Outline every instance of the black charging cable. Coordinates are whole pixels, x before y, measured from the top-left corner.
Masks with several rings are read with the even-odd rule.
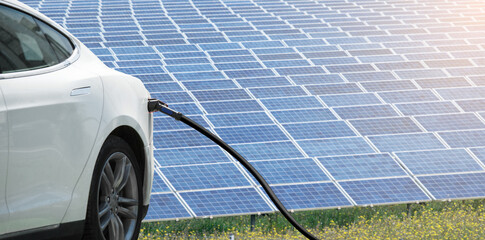
[[[177,120],[182,122],[196,130],[217,144],[225,150],[243,165],[255,178],[261,185],[272,201],[278,209],[289,222],[302,234],[309,239],[314,240],[318,239],[310,233],[297,222],[290,214],[275,194],[269,185],[255,168],[243,157],[236,151],[221,139],[200,125],[189,118],[185,116],[181,113],[168,108],[168,105],[156,99],[149,99],[148,106],[148,112],[154,112],[158,111],[170,116]]]

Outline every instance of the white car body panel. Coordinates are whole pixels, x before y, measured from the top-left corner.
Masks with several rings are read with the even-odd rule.
[[[19,9],[46,22],[70,38],[77,48],[69,59],[57,65],[41,69],[16,73],[0,74],[0,234],[16,232],[39,227],[51,226],[85,219],[90,186],[94,167],[100,150],[107,137],[118,127],[128,127],[134,130],[142,141],[145,158],[137,161],[144,161],[143,205],[149,205],[153,176],[152,116],[147,111],[147,103],[150,95],[140,80],[107,67],[86,47],[70,34],[48,18],[22,3],[9,0],[0,0],[0,3]],[[11,158],[7,157],[8,140],[12,145],[10,149]],[[6,130],[9,126],[11,130],[10,139]],[[8,164],[8,175],[4,173]],[[90,86],[89,90],[81,89]]]
[[[6,203],[6,198],[5,193],[7,173],[8,153],[8,135],[7,114],[6,107],[1,89],[0,90],[0,234],[1,234],[7,231],[7,224],[1,224],[7,222],[9,215],[8,209]]]
[[[8,110],[9,126],[9,157],[6,195],[7,203],[10,212],[8,232],[10,232],[59,223],[64,215],[70,201],[72,191],[91,152],[99,128],[103,106],[103,88],[99,76],[84,70],[81,59],[70,66],[57,71],[28,77],[5,79],[0,82]],[[85,95],[71,96],[73,89],[89,87],[91,92]]]

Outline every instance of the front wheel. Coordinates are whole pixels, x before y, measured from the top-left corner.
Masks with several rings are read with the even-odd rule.
[[[83,239],[110,240],[134,240],[138,238],[139,231],[142,218],[142,177],[136,159],[135,155],[129,145],[121,138],[114,136],[110,136],[106,141],[102,148],[98,157],[93,176],[88,203],[85,232]]]

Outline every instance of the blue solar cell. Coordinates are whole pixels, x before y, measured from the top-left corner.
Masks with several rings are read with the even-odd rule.
[[[347,138],[324,139],[314,140],[301,140],[297,142],[305,152],[311,157],[324,156],[359,154],[374,153],[374,151],[364,139],[360,137],[351,137]]]
[[[303,157],[302,153],[299,151],[295,145],[288,141],[289,142],[280,142],[258,143],[247,144],[235,145],[230,145],[248,160],[261,160],[280,159],[284,159],[299,158]]]
[[[351,204],[333,183],[314,183],[316,184],[293,185],[274,186],[273,188],[275,193],[280,199],[287,209],[306,209],[338,207],[352,206]]]
[[[220,72],[213,71],[211,72],[206,72],[186,73],[177,73],[173,74],[175,78],[179,80],[179,81],[194,80],[209,80],[222,79],[226,79],[226,77]]]
[[[167,92],[163,93],[153,93],[152,92],[151,97],[161,99],[163,99],[164,102],[169,103],[176,103],[189,102],[193,102],[192,98],[190,96],[187,92]]]
[[[251,113],[243,113],[229,114],[207,115],[207,116],[213,125],[216,127],[237,126],[252,125],[273,124],[273,122],[266,113],[262,112],[253,112]]]
[[[157,65],[155,66],[162,65],[162,62],[159,60],[131,60],[129,61],[118,61],[116,62],[119,67],[126,67],[145,66],[152,66]]]
[[[272,70],[268,69],[256,69],[252,70],[239,70],[225,71],[225,74],[230,78],[243,78],[260,77],[271,76],[275,76],[275,75]]]
[[[133,67],[117,68],[118,71],[128,74],[145,74],[160,73],[164,73],[164,70],[159,66],[146,66],[142,67]]]
[[[365,178],[396,177],[397,176],[407,176],[406,172],[397,164],[390,155],[386,153],[387,154],[377,154],[355,155],[332,157],[326,157],[318,159],[336,180],[343,180]]]
[[[463,149],[448,149],[444,150],[425,151],[413,152],[404,152],[396,154],[401,160],[411,171],[414,175],[423,174],[430,174],[449,173],[458,172],[479,171],[483,171],[479,164]]]
[[[200,57],[207,57],[207,55],[203,52],[176,52],[174,53],[162,53],[162,55],[166,58],[183,58]]]
[[[195,103],[177,103],[173,104],[169,104],[171,108],[180,112],[182,112],[186,115],[199,115],[203,114],[201,110],[199,108]],[[165,114],[161,113],[154,113],[154,116],[166,116]]]
[[[433,134],[429,133],[422,133],[420,134],[401,134],[397,135],[375,136],[370,136],[369,139],[381,152],[386,152],[409,151],[417,150],[436,149],[444,149],[445,147]]]
[[[470,112],[481,111],[485,111],[485,99],[479,99],[477,100],[468,100],[456,101],[457,104],[465,111]]]
[[[283,60],[298,59],[302,59],[301,55],[297,53],[290,53],[288,54],[272,54],[258,55],[258,58],[263,61],[276,60]]]
[[[214,57],[217,56],[230,56],[247,55],[251,55],[251,54],[248,50],[244,50],[242,49],[240,50],[228,50],[212,51],[208,51],[209,55]]]
[[[307,94],[303,89],[298,86],[287,86],[283,87],[274,87],[256,88],[252,88],[248,90],[257,98],[269,98],[282,97],[303,96],[307,95]]]
[[[470,86],[470,85],[466,79],[461,77],[456,77],[454,78],[438,78],[426,79],[416,80],[417,83],[423,88],[440,88],[459,87],[465,87]]]
[[[369,106],[364,106],[346,107],[334,108],[334,111],[343,119],[369,118],[386,117],[399,116],[397,112],[393,110],[393,108],[389,105],[371,105]]]
[[[404,58],[398,55],[384,55],[380,56],[362,56],[356,57],[363,63],[370,63],[389,62],[400,62],[405,60]]]
[[[217,190],[205,191],[187,192],[179,193],[182,197],[195,213],[198,216],[230,215],[241,214],[254,213],[269,212],[273,211],[254,188],[239,188],[237,189]]]
[[[325,66],[328,71],[332,73],[336,73],[353,72],[360,72],[371,71],[375,71],[374,67],[372,65],[368,64],[349,64],[347,65],[341,65]]]
[[[374,81],[379,81],[394,80],[396,79],[391,72],[365,72],[363,73],[347,73],[343,74],[346,79],[351,82],[355,82]]]
[[[154,172],[154,176],[152,186],[152,194],[154,193],[169,192],[171,191],[169,187],[167,185],[162,179],[157,172]]]
[[[344,32],[324,32],[322,33],[314,33],[308,34],[313,38],[325,38],[323,39],[330,38],[344,37],[348,36],[348,34]]]
[[[477,129],[484,128],[485,124],[472,113],[464,113],[460,114],[453,114],[441,115],[423,116],[415,117],[416,119],[426,130],[431,131],[459,130],[472,129]]]
[[[420,132],[422,131],[410,118],[406,117],[398,117],[394,118],[388,118],[372,119],[354,120],[350,120],[350,123],[363,135],[369,135],[392,134],[405,133]]]
[[[215,66],[220,70],[225,70],[244,69],[252,69],[263,68],[263,67],[260,63],[256,62],[234,62],[232,63],[216,63]]]
[[[197,146],[204,146],[215,145],[212,141],[207,138],[194,130],[183,130],[179,131],[159,132],[153,133],[154,145],[157,149],[168,148],[186,147]]]
[[[151,47],[114,47],[116,48],[111,48],[114,53],[118,55],[119,54],[140,54],[155,53],[155,50]]]
[[[421,102],[436,101],[440,99],[429,90],[409,90],[407,91],[383,92],[378,93],[378,94],[385,102],[390,103],[415,102]]]
[[[146,40],[145,42],[149,45],[167,45],[182,44],[186,44],[186,41],[182,39],[166,39],[164,40],[158,39],[156,40]],[[179,55],[180,56],[182,57],[187,55],[186,54],[180,53],[173,53],[173,56]]]
[[[345,37],[341,38],[333,38],[325,40],[331,44],[352,44],[365,43],[367,42],[365,38],[357,37]]]
[[[255,49],[251,50],[256,54],[258,55],[265,54],[274,54],[289,53],[293,53],[296,51],[292,48],[287,48],[282,47],[278,48],[269,48],[259,49]]]
[[[241,46],[237,43],[217,43],[215,44],[199,44],[199,45],[202,49],[207,51],[216,50],[224,50],[237,49],[241,49]]]
[[[485,197],[485,185],[482,184],[485,179],[485,173],[469,173],[467,174],[439,175],[431,176],[423,176],[418,178],[423,184],[431,193],[436,199],[440,200],[449,199],[472,198],[481,198]]]
[[[432,200],[408,177],[403,178],[394,178],[386,179],[366,180],[356,181],[340,182],[340,184],[344,189],[357,204],[358,205],[383,204],[393,203],[418,202]]]
[[[150,201],[150,207],[146,216],[144,220],[167,219],[171,219],[188,218],[192,217],[187,211],[184,207],[175,196],[176,195],[169,193],[171,194],[152,194]]]
[[[308,52],[320,52],[331,51],[335,51],[339,49],[335,46],[331,45],[327,45],[321,46],[323,45],[316,45],[318,46],[314,46],[296,47],[296,48],[298,51],[303,53]]]
[[[284,45],[279,41],[258,41],[254,42],[246,42],[242,43],[243,46],[247,48],[261,48],[278,47],[283,47]]]
[[[178,91],[183,91],[183,90],[180,86],[180,85],[174,82],[166,82],[160,83],[145,83],[145,87],[148,88],[146,89],[153,93],[155,92],[159,92]]]
[[[306,182],[329,181],[329,179],[326,175],[312,159],[292,159],[288,160],[257,161],[252,163],[252,164],[261,174],[264,178],[269,184],[274,184],[297,183]]]
[[[347,106],[356,105],[377,104],[381,104],[382,102],[372,93],[360,93],[362,94],[356,93],[358,94],[348,94],[336,95],[320,96],[320,97],[325,103],[326,104],[331,107],[336,106]]]
[[[264,65],[269,68],[287,67],[302,66],[310,66],[310,63],[305,60],[283,60],[281,61],[263,61]]]
[[[134,54],[122,55],[118,55],[117,58],[121,61],[137,60],[150,59],[161,59],[161,58],[158,54],[152,53],[154,54]]]
[[[471,150],[474,155],[483,163],[485,163],[485,148],[472,148]]]
[[[337,94],[348,93],[353,93],[362,92],[362,90],[354,83],[343,83],[341,84],[334,84],[314,85],[310,85],[306,86],[309,92],[315,95]]]
[[[286,40],[284,41],[287,45],[291,47],[299,46],[303,46],[320,45],[326,45],[326,43],[321,39],[306,39],[304,40]]]
[[[259,31],[253,30],[249,30],[245,31],[225,31],[225,35],[229,36],[230,40],[232,37],[245,36],[250,36],[261,35],[263,34]]]
[[[254,100],[247,100],[243,101],[233,101],[223,102],[223,104],[220,103],[222,102],[217,102],[201,103],[201,104],[209,114],[214,113],[225,113],[246,112],[263,111],[263,108]]]
[[[210,38],[191,38],[187,39],[187,41],[194,44],[209,43],[216,43],[227,42],[229,41],[225,39],[227,38],[222,37],[218,38],[208,37]]]
[[[358,63],[358,62],[355,58],[351,57],[339,57],[335,58],[327,58],[311,59],[312,62],[316,65],[326,65],[324,66],[330,65],[347,64],[354,63]]]
[[[98,58],[102,61],[107,62],[111,61],[115,61],[114,57],[112,56],[98,56]]]
[[[160,131],[175,130],[192,129],[192,128],[185,124],[179,121],[174,121],[174,119],[167,117],[163,116],[165,117],[155,117],[153,120],[154,131]],[[209,127],[208,123],[206,122],[202,116],[191,116],[191,120],[192,119],[204,127]]]
[[[244,89],[231,89],[227,90],[221,90],[199,91],[193,91],[192,93],[197,99],[197,100],[201,102],[206,101],[215,101],[232,100],[236,100],[251,99],[251,98],[246,92]]]
[[[219,32],[197,32],[193,33],[187,32],[184,34],[187,36],[188,40],[192,42],[193,39],[194,41],[194,38],[197,38],[198,40],[202,38],[215,38],[220,37],[218,38],[219,40],[222,36],[223,38],[223,34]]]
[[[218,146],[211,146],[207,147],[184,148],[174,149],[158,149],[154,151],[154,156],[160,166],[171,166],[182,165],[197,164],[216,163],[229,162],[230,160]]]
[[[248,56],[244,55],[245,56],[230,56],[216,57],[212,57],[211,60],[215,63],[227,63],[244,62],[253,62],[258,60],[255,57],[247,55]]]
[[[323,107],[322,105],[315,97],[311,96],[306,96],[308,97],[293,97],[289,98],[267,99],[262,99],[261,101],[268,110],[277,110],[296,109],[315,108],[319,108]]]
[[[325,51],[323,52],[311,52],[303,53],[304,56],[311,59],[320,58],[329,58],[342,57],[346,57],[349,55],[344,51]]]
[[[345,122],[341,121],[329,121],[325,122],[299,123],[285,124],[283,125],[285,129],[289,132],[292,137],[297,140],[307,139],[328,138],[343,137],[354,136],[356,135],[352,130]]]
[[[219,163],[217,164],[183,166],[160,168],[161,172],[165,175],[177,191],[188,190],[219,188],[233,187],[250,186],[250,182],[243,176],[233,163]]]
[[[141,80],[145,83],[164,82],[169,82],[174,81],[169,74],[141,74],[139,75],[133,75]]]
[[[456,113],[460,111],[450,102],[446,102],[442,101],[440,102],[426,102],[420,103],[400,104],[396,104],[396,107],[405,115],[418,115],[437,114],[452,113]]]
[[[291,85],[291,83],[284,77],[264,77],[262,78],[253,78],[241,79],[237,79],[237,81],[241,86],[246,88],[255,87],[263,87],[280,86]]]
[[[159,52],[163,53],[174,52],[195,52],[200,50],[194,45],[167,45],[165,46],[157,46],[156,48]]]
[[[140,46],[144,46],[144,43],[141,41],[122,41],[118,42],[110,42],[104,43],[104,46],[107,47],[131,47]]]
[[[437,89],[438,94],[442,96],[445,100],[465,99],[480,98],[485,98],[485,87],[467,87],[463,88],[443,89]]]
[[[423,69],[425,70],[419,69],[416,69],[412,70],[395,71],[398,76],[402,79],[410,79],[429,78],[446,77],[447,75],[440,69]]]
[[[468,147],[472,147],[485,146],[485,130],[474,130],[472,131],[465,131],[447,132],[438,133],[445,141],[450,147],[455,148]]]
[[[272,114],[278,122],[283,123],[305,122],[306,121],[310,122],[315,121],[320,121],[335,120],[337,119],[330,110],[326,109],[303,109],[301,110],[274,111],[270,113]]]
[[[340,83],[345,81],[337,74],[321,74],[317,75],[303,75],[291,76],[290,78],[297,84],[301,85],[318,84],[319,84]]]
[[[360,84],[369,92],[378,92],[387,91],[402,90],[417,89],[417,87],[414,83],[409,80],[404,80],[400,81],[386,81],[368,82],[364,82]]]
[[[257,142],[276,141],[284,141],[289,139],[277,126],[271,125],[264,125],[262,126],[239,127],[221,128],[216,128],[216,131],[223,140],[230,144],[245,143]]]
[[[225,89],[238,88],[238,86],[233,82],[235,81],[227,80],[215,80],[211,81],[196,81],[182,82],[183,85],[189,90],[208,90]]]
[[[271,35],[269,36],[271,40],[280,40],[297,39],[306,39],[309,37],[305,34],[283,34],[281,35]]]

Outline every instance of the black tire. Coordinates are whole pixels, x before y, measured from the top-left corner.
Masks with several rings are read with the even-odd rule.
[[[83,239],[86,240],[137,240],[143,213],[142,176],[134,152],[124,140],[116,136],[110,136],[105,142],[101,149],[95,166],[89,194],[88,204],[86,216],[86,222]]]

